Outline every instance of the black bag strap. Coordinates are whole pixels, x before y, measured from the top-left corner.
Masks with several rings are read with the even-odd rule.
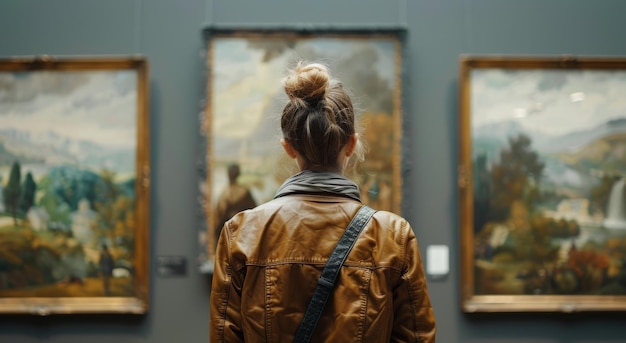
[[[335,282],[340,269],[361,232],[376,211],[364,204],[353,218],[331,254],[322,272],[312,298],[309,303],[302,321],[299,326],[294,339],[294,343],[308,343],[313,331],[316,327],[331,291],[334,287]]]

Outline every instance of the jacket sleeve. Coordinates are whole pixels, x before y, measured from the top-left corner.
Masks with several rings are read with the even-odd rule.
[[[232,267],[230,251],[230,246],[231,240],[227,222],[222,230],[218,243],[216,252],[214,268],[210,301],[210,342],[244,342],[241,324],[241,283],[236,273]]]
[[[406,342],[435,343],[436,324],[433,310],[431,304],[421,257],[417,240],[409,224],[405,222],[405,229],[407,229],[404,249],[405,251],[404,266],[400,280],[394,291],[394,320],[391,342]]]

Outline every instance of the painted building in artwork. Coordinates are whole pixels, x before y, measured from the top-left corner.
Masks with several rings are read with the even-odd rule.
[[[92,228],[95,222],[96,218],[96,211],[91,210],[89,201],[86,199],[80,199],[77,211],[73,212],[71,215],[71,229],[74,236],[81,244],[86,244],[92,241],[94,237],[94,234]]]
[[[561,215],[564,219],[574,219],[580,221],[590,221],[589,208],[589,199],[579,198],[577,199],[567,199],[563,200],[558,204],[557,209],[557,213]]]
[[[599,223],[602,220],[596,216],[591,214],[589,209],[590,207],[590,201],[585,198],[575,198],[573,199],[567,199],[561,200],[557,206],[555,211],[545,211],[543,215],[556,219],[574,220],[583,225],[591,225]]]
[[[48,224],[50,217],[48,213],[42,208],[37,206],[33,206],[26,212],[26,217],[29,223],[31,228],[36,231],[43,231],[48,229]]]

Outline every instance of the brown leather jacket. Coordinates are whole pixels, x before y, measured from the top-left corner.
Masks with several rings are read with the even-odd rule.
[[[217,249],[211,299],[210,342],[291,342],[327,259],[346,227],[361,205],[358,201],[339,196],[315,195],[290,195],[279,198],[237,215],[225,224]],[[401,217],[389,212],[378,211],[362,232],[340,271],[335,288],[327,303],[321,319],[312,337],[312,342],[435,342],[435,320],[429,297],[421,258],[416,238],[409,223]]]

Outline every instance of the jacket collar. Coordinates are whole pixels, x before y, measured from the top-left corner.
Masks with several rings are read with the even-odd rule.
[[[360,192],[358,186],[352,181],[340,174],[329,172],[320,172],[308,170],[304,170],[288,178],[279,188],[274,199],[287,195],[294,194],[329,194],[342,196],[351,198],[360,202]]]

